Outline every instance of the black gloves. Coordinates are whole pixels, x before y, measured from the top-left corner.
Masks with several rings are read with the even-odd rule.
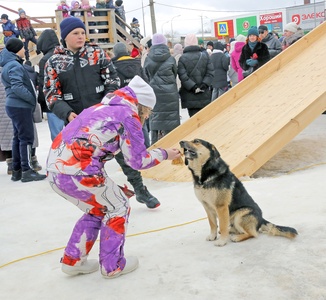
[[[198,87],[196,83],[191,89],[190,91],[193,93],[195,93],[195,92]]]
[[[204,83],[203,83],[199,86],[200,90],[204,90],[203,91],[207,89],[208,89],[208,85]]]

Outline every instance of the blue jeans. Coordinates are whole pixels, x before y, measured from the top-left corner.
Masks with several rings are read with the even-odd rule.
[[[50,129],[51,138],[52,142],[59,133],[60,133],[64,126],[64,121],[57,117],[54,113],[51,112],[47,112],[48,124],[49,129]]]

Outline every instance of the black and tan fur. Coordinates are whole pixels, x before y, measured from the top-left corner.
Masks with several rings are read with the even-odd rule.
[[[211,144],[203,140],[196,139],[192,141],[181,141],[180,146],[184,149],[185,163],[191,171],[193,177],[195,194],[204,207],[208,217],[211,231],[207,238],[208,241],[216,240],[215,245],[220,246],[224,246],[227,242],[229,238],[234,242],[239,242],[253,237],[257,237],[259,231],[273,235],[286,237],[291,239],[297,236],[297,232],[294,228],[275,225],[265,220],[262,216],[262,211],[245,189],[243,185],[234,174],[230,171],[229,167],[220,156],[218,150]],[[218,226],[218,219],[220,235],[217,240]]]

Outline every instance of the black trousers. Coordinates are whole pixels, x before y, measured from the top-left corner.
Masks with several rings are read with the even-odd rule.
[[[32,152],[31,154],[34,137],[34,133],[32,112],[32,108],[20,108],[16,107],[6,106],[6,111],[9,117],[12,121],[13,127],[13,137],[12,150],[13,166],[13,170],[17,171],[21,169],[22,171],[26,171],[30,169],[31,160]]]
[[[37,42],[37,41],[35,37],[35,36],[32,38],[25,39],[24,45],[25,53],[25,59],[28,60],[29,60],[29,51],[28,47],[29,41],[33,42],[36,46]]]

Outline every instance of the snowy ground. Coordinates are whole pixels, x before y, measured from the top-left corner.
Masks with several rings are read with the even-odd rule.
[[[59,260],[72,229],[81,212],[52,191],[47,181],[27,183],[12,182],[6,172],[5,162],[0,163],[0,298],[5,300],[28,299],[82,300],[169,299],[201,299],[251,299],[312,299],[317,300],[326,299],[326,237],[325,233],[326,215],[325,187],[326,183],[326,115],[322,115],[252,177],[244,181],[245,186],[262,209],[266,219],[279,225],[291,226],[297,229],[299,236],[292,241],[279,237],[272,237],[261,234],[258,238],[236,244],[231,242],[220,248],[205,240],[209,227],[204,211],[193,193],[192,183],[174,183],[160,182],[144,179],[148,188],[161,202],[161,206],[155,210],[148,209],[131,198],[132,209],[125,249],[125,254],[138,256],[141,264],[136,271],[113,280],[104,280],[98,272],[83,276],[69,277],[61,272]],[[38,127],[41,146],[36,150],[40,163],[44,166],[50,142],[47,124],[44,120]],[[125,179],[116,162],[110,162],[107,169],[117,183],[125,183]],[[98,258],[98,242],[91,253],[90,258]]]

